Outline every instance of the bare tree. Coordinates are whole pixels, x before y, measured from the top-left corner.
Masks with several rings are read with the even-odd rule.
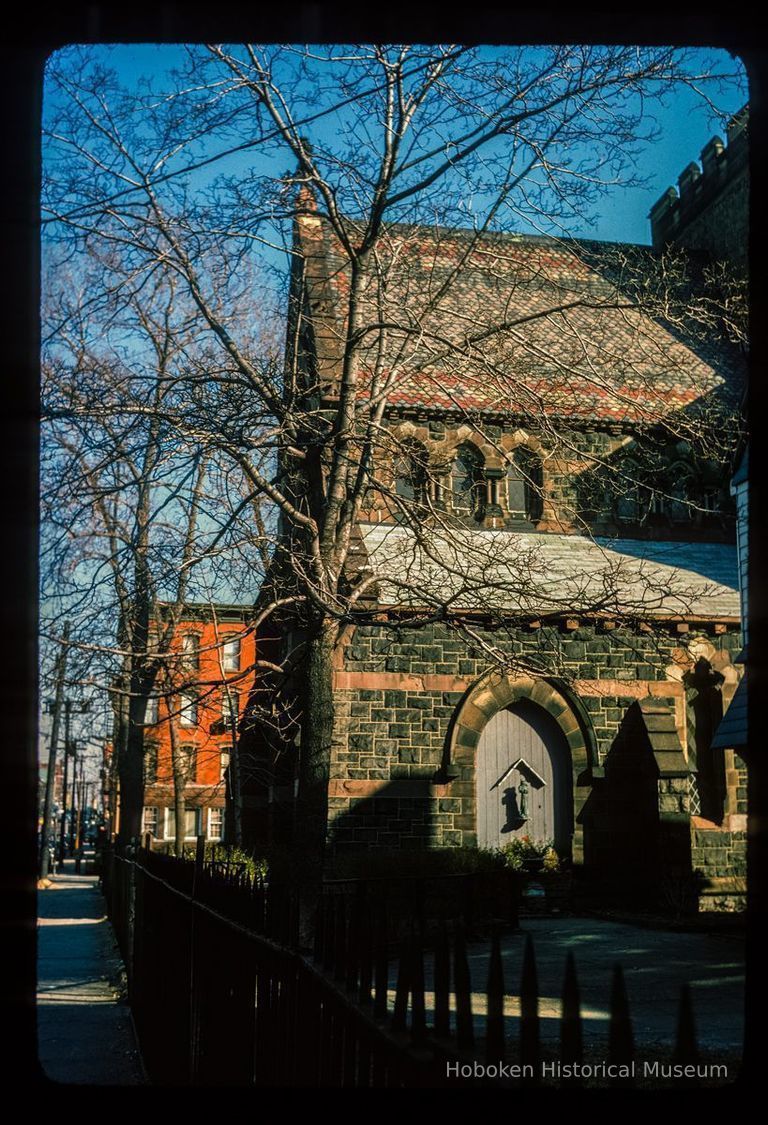
[[[179,306],[176,280],[159,274],[135,289],[122,261],[91,261],[85,278],[99,295],[98,307],[65,277],[64,284],[48,293],[47,315],[55,324],[46,353],[44,395],[46,430],[44,473],[45,534],[43,544],[43,582],[53,595],[47,625],[54,633],[63,600],[76,616],[81,657],[89,656],[80,677],[110,696],[114,710],[113,751],[120,787],[120,833],[124,840],[141,834],[147,700],[158,689],[166,690],[175,634],[189,598],[206,592],[210,573],[225,544],[230,554],[230,579],[236,581],[235,560],[236,518],[221,501],[226,496],[213,449],[196,433],[193,419],[196,372],[189,376],[189,367],[202,362],[192,325]],[[193,688],[194,672],[184,668],[184,677],[173,676],[175,691]],[[118,277],[121,294],[116,302],[109,286]],[[184,771],[174,757],[174,779]]]
[[[657,474],[673,444],[722,466],[730,445],[723,377],[707,351],[722,315],[713,296],[697,302],[686,263],[563,240],[606,190],[627,175],[639,146],[653,139],[648,108],[682,85],[716,90],[729,81],[674,50],[578,47],[500,50],[407,46],[322,48],[213,46],[189,52],[187,65],[165,89],[122,90],[114,75],[79,52],[64,52],[53,67],[46,229],[73,253],[117,253],[131,264],[131,285],[139,300],[159,268],[182,289],[206,344],[207,377],[196,362],[173,383],[195,408],[173,414],[174,432],[208,447],[243,476],[265,574],[259,618],[279,622],[292,639],[274,659],[259,662],[281,690],[291,683],[303,706],[298,779],[303,812],[297,847],[308,857],[322,854],[334,717],[333,668],[354,627],[373,619],[381,586],[387,584],[410,626],[441,619],[473,638],[471,606],[499,619],[540,606],[648,616],[670,595],[683,607],[696,593],[659,574],[627,598],[626,564],[606,557],[598,582],[554,585],[544,549],[493,547],[468,532],[494,503],[492,484],[467,458],[460,481],[446,461],[421,455],[396,411],[409,402],[450,408],[507,465],[511,452],[502,431],[522,428],[538,452],[604,493],[607,480],[617,496],[662,494],[670,503],[697,504]],[[275,311],[280,297],[250,287],[254,259],[273,267],[275,247],[290,256],[286,361],[270,365],[251,329],[255,301]],[[567,423],[602,397],[633,438],[588,450]],[[360,524],[388,513],[409,531],[395,550],[361,548]],[[590,527],[592,510],[583,492],[570,498],[570,530]],[[256,156],[213,179],[209,171],[238,148]],[[547,235],[534,254],[520,255],[520,227]],[[147,680],[141,660],[124,697],[141,699]],[[542,488],[534,464],[520,466],[521,479],[533,492]],[[675,406],[659,390],[659,374],[677,386]],[[444,501],[449,492],[463,497],[460,523]],[[143,651],[146,613],[128,650]],[[488,659],[509,662],[503,645],[490,645]],[[135,586],[140,602],[148,582],[138,569]]]

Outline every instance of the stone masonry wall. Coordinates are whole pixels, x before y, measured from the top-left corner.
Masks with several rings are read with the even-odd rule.
[[[744,910],[746,891],[746,831],[732,831],[694,826],[692,833],[691,864],[698,877],[699,887],[699,909],[704,910]]]
[[[486,654],[446,625],[434,624],[417,630],[399,629],[383,624],[359,627],[346,651],[344,669],[336,674],[336,724],[330,786],[330,836],[335,849],[366,848],[475,846],[474,783],[465,777],[446,778],[441,772],[451,722],[468,688],[490,669]],[[676,699],[676,720],[681,739],[685,745],[685,709],[682,672],[690,663],[686,648],[695,636],[683,637],[671,626],[651,633],[584,623],[575,628],[548,626],[495,629],[473,625],[479,641],[494,645],[529,666],[567,681],[589,715],[599,765],[612,746],[630,704],[650,694]],[[732,632],[704,638],[723,667],[739,651],[739,633]]]

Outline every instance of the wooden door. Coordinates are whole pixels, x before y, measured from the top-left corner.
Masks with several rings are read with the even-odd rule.
[[[527,836],[534,841],[552,840],[562,855],[569,853],[573,826],[571,762],[567,741],[555,719],[541,707],[525,700],[497,713],[484,728],[478,747],[476,763],[476,799],[478,847],[499,848],[516,836]]]

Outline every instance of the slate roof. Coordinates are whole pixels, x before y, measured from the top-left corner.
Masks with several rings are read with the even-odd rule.
[[[369,332],[359,372],[368,380],[377,363],[390,406],[525,416],[530,414],[623,424],[659,421],[717,391],[734,403],[741,378],[741,359],[725,348],[690,343],[642,310],[628,294],[625,279],[640,262],[652,270],[653,257],[647,248],[495,233],[475,238],[472,231],[396,225],[387,227],[376,250],[376,266],[368,268],[360,310],[362,325],[388,325],[382,355],[378,331]],[[346,256],[325,219],[312,215],[298,221],[300,245],[308,258],[309,304],[316,321],[318,354],[330,373],[344,337],[350,273]]]
[[[361,531],[371,573],[378,578],[379,603],[385,606],[446,606],[451,610],[498,610],[515,614],[595,613],[738,620],[739,612],[736,547],[726,544],[640,541],[489,530],[431,529],[422,536],[404,525],[361,524]]]

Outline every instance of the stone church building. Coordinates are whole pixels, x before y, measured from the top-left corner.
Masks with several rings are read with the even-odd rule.
[[[384,240],[390,306],[412,311],[420,332],[386,341],[384,357],[370,355],[371,370],[393,371],[382,419],[383,439],[355,544],[354,567],[369,577],[365,616],[350,634],[334,674],[335,724],[329,793],[329,853],[465,847],[500,848],[517,836],[553,842],[562,860],[592,886],[658,901],[687,879],[696,887],[700,909],[739,909],[744,897],[746,818],[744,765],[735,750],[710,744],[742,676],[739,594],[729,465],[695,445],[701,427],[735,427],[744,363],[738,349],[688,336],[686,327],[645,310],[628,280],[642,260],[645,277],[657,278],[663,248],[696,227],[694,262],[726,245],[706,246],[706,230],[746,225],[746,132],[738,121],[727,146],[715,140],[652,211],[654,250],[529,236],[405,226],[388,228]],[[348,276],[344,255],[324,218],[310,208],[297,220],[292,332],[305,365],[332,386]],[[503,325],[472,352],[467,336],[484,325]]]

